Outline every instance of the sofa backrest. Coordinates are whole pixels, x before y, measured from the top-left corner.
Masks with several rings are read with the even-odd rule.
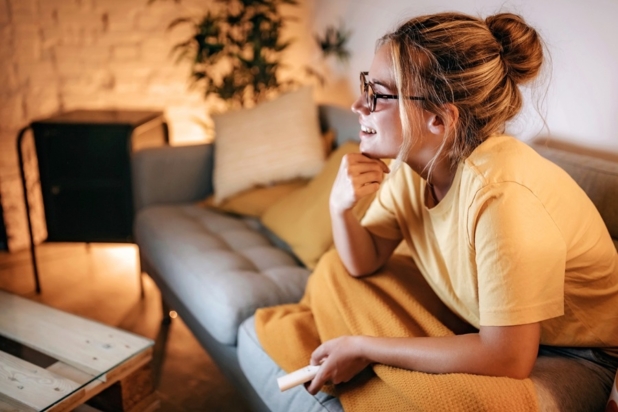
[[[618,249],[618,162],[601,159],[585,154],[571,152],[561,149],[548,147],[537,144],[530,145],[539,153],[565,170],[579,185],[587,194],[599,211]]]
[[[350,109],[339,106],[327,105],[320,105],[319,110],[320,126],[322,131],[333,130],[336,136],[336,145],[338,146],[349,140],[359,141],[359,137],[360,125],[358,119],[358,115],[354,114]]]

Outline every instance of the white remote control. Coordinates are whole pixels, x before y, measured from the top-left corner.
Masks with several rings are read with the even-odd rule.
[[[287,390],[291,388],[309,381],[313,379],[316,375],[320,367],[319,365],[309,365],[277,379],[278,386],[282,392]]]

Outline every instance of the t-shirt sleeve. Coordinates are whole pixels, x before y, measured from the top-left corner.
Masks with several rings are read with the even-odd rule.
[[[479,191],[469,212],[469,234],[477,265],[480,326],[505,326],[532,323],[564,315],[564,288],[566,257],[566,246],[562,234],[542,203],[529,189],[513,182],[495,184]]]
[[[402,234],[397,217],[395,205],[395,200],[393,196],[393,185],[397,183],[394,178],[386,180],[380,188],[374,200],[361,221],[361,224],[371,232],[377,236],[388,239],[402,239]]]

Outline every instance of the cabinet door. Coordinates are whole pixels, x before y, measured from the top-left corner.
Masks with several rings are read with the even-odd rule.
[[[46,124],[34,127],[35,139],[40,172],[49,241],[114,242],[130,241],[132,232],[132,211],[130,165],[131,128],[125,125]]]

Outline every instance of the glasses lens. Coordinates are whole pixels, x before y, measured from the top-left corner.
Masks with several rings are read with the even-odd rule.
[[[370,109],[371,113],[375,111],[375,106],[376,102],[375,93],[373,87],[370,83],[365,83],[366,85],[366,93],[365,93],[367,104]]]
[[[366,93],[366,81],[365,76],[363,72],[361,72],[360,75],[360,94],[362,95]]]
[[[360,93],[365,97],[367,105],[372,113],[375,109],[376,100],[375,97],[375,93],[371,84],[366,81],[366,77],[367,72],[360,72]]]

